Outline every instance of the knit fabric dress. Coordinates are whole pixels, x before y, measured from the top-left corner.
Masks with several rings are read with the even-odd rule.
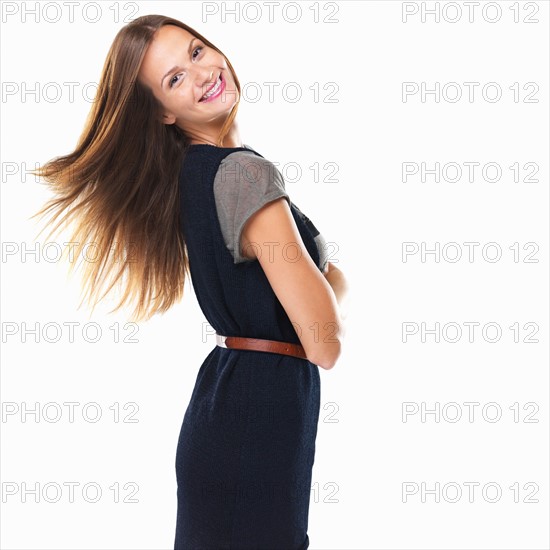
[[[175,550],[303,550],[309,547],[308,515],[320,400],[319,367],[307,360],[281,354],[223,348],[215,344],[199,368],[191,398],[183,419],[176,452],[177,504]],[[260,154],[248,147],[223,148],[205,144],[190,145],[183,161],[179,180],[181,227],[186,243],[193,288],[202,311],[211,327],[221,335],[267,339],[300,344],[296,331],[272,289],[258,259],[245,261],[230,235],[239,235],[243,220],[258,206],[282,196],[286,198],[307,251],[321,271],[326,261],[319,247],[319,232],[308,218],[289,200],[280,172]],[[273,169],[269,185],[258,189],[254,179],[237,174],[225,187],[221,169],[230,161],[229,154],[246,152],[261,166],[270,165]],[[232,214],[239,215],[239,225],[233,233],[219,223],[223,212],[226,222]],[[239,212],[238,192],[247,199],[246,213]],[[235,185],[243,185],[235,196]],[[222,202],[229,209],[222,212]],[[214,193],[215,180],[218,191]]]

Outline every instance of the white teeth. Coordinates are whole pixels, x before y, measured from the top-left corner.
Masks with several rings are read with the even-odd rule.
[[[200,99],[202,100],[206,99],[209,97],[218,91],[218,90],[221,85],[221,77],[218,77],[218,80],[215,86]]]

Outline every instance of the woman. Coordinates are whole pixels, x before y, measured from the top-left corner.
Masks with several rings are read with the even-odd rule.
[[[232,66],[219,49],[190,27],[169,17],[149,15],[135,20],[119,31],[107,56],[96,99],[80,141],[72,154],[50,161],[37,172],[51,183],[58,196],[36,215],[55,210],[54,220],[66,210],[54,230],[65,220],[76,220],[73,242],[95,241],[100,260],[86,265],[85,282],[91,299],[109,275],[112,279],[102,298],[125,275],[127,287],[117,308],[135,298],[134,321],[168,310],[182,295],[186,272],[190,275],[201,309],[216,332],[216,344],[203,362],[182,425],[176,455],[178,498],[175,549],[305,549],[310,545],[307,533],[309,499],[319,410],[320,382],[318,368],[331,369],[340,355],[343,332],[341,305],[347,289],[343,273],[326,260],[322,238],[312,222],[291,202],[276,166],[242,143],[235,118],[241,89]]]

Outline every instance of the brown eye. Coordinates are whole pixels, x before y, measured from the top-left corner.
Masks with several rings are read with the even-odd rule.
[[[169,87],[172,88],[173,86],[177,81],[178,80],[174,80],[180,75],[174,75],[174,78],[173,76],[169,83]]]

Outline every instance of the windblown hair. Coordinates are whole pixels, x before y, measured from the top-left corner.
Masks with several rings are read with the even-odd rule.
[[[221,54],[220,50],[195,30],[180,21],[160,15],[147,15],[134,20],[118,32],[108,53],[101,76],[96,97],[75,150],[70,154],[52,159],[34,172],[48,183],[56,196],[32,217],[53,213],[51,224],[65,212],[48,237],[64,223],[76,222],[71,241],[77,243],[73,251],[78,258],[83,249],[92,243],[97,254],[93,261],[84,261],[83,287],[94,307],[115,285],[126,277],[123,295],[114,312],[129,302],[136,302],[132,320],[150,319],[155,313],[164,312],[182,299],[185,278],[190,275],[184,236],[180,224],[178,176],[190,139],[179,127],[161,122],[161,105],[148,87],[138,81],[138,73],[148,46],[159,28],[165,25],[175,25],[187,31]],[[217,145],[221,147],[237,113],[238,101],[233,107],[221,130]],[[232,66],[224,56],[233,75],[240,99],[240,84]],[[111,282],[101,297],[95,300],[110,276]]]

